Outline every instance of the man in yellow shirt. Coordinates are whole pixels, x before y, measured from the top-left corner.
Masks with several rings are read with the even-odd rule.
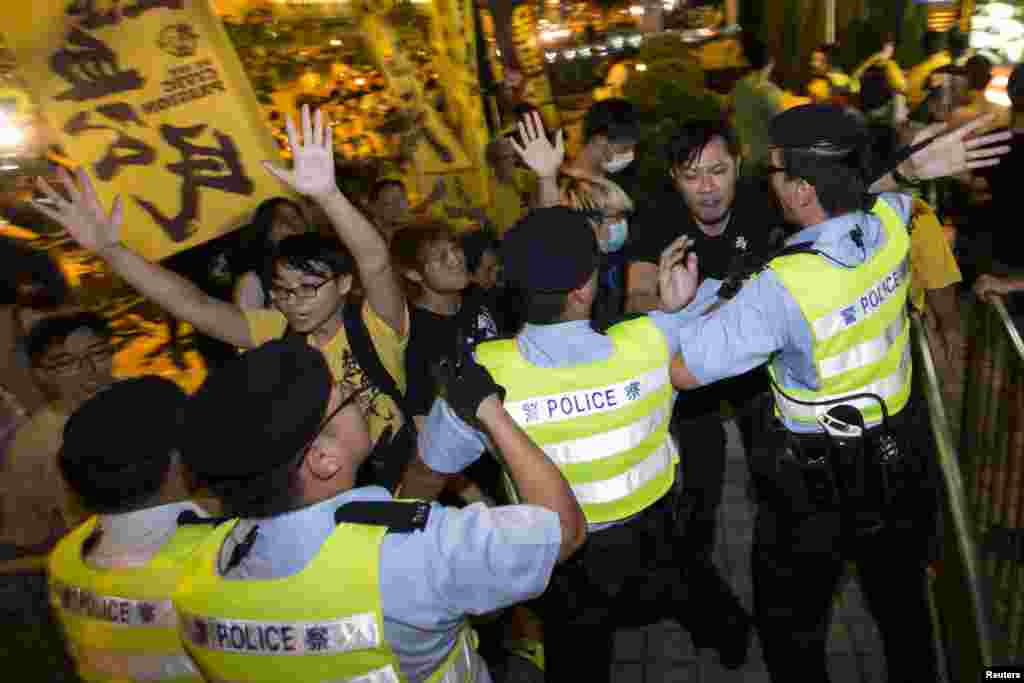
[[[205,294],[191,282],[131,251],[121,243],[122,201],[117,198],[109,215],[102,207],[86,171],[77,170],[77,185],[63,169],[60,177],[71,200],[66,200],[41,179],[38,186],[54,203],[54,208],[38,205],[43,214],[62,224],[81,246],[105,259],[111,268],[146,297],[204,333],[246,350],[287,333],[301,334],[325,354],[335,380],[345,397],[355,392],[368,420],[372,440],[377,441],[389,427],[396,435],[404,419],[384,387],[372,380],[353,352],[347,329],[364,325],[377,357],[401,393],[405,388],[403,357],[408,337],[408,312],[403,292],[392,266],[383,237],[337,188],[334,175],[333,145],[330,126],[324,126],[320,112],[312,118],[308,107],[302,107],[302,138],[289,116],[286,126],[292,149],[294,170],[288,171],[265,162],[266,169],[297,192],[312,197],[331,220],[343,245],[309,234],[283,240],[276,254],[270,296],[274,309],[245,309]],[[357,272],[365,298],[358,310],[347,298]],[[379,483],[394,484],[392,477],[379,479]]]

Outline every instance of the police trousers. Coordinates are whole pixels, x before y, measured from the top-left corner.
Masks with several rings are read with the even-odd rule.
[[[544,620],[546,680],[550,682],[582,681],[600,683],[610,681],[615,629],[645,626],[672,618],[693,633],[702,632],[710,642],[718,636],[708,630],[729,628],[728,620],[742,610],[727,584],[709,561],[682,554],[676,537],[673,496],[667,495],[652,506],[621,525],[591,533],[583,547],[568,561],[556,567],[547,591],[534,605]]]
[[[787,436],[780,430],[754,457],[759,499],[752,554],[755,621],[759,630],[765,663],[773,681],[780,683],[803,680],[827,683],[826,646],[834,599],[848,562],[854,563],[864,599],[881,632],[889,683],[939,679],[927,591],[926,569],[937,545],[939,479],[937,475],[935,448],[925,405],[913,399],[893,421],[893,431],[903,452],[903,469],[890,480],[888,499],[872,497],[870,503],[840,497],[838,504],[830,495],[816,495],[807,489],[799,471],[782,456]],[[863,524],[866,516],[881,523],[876,527]]]

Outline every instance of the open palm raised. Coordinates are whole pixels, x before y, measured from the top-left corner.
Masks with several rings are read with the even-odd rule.
[[[332,127],[324,125],[322,111],[318,109],[311,118],[309,105],[303,105],[301,112],[301,138],[291,117],[286,116],[286,130],[293,157],[292,169],[288,170],[268,161],[263,162],[266,169],[273,175],[296,192],[315,198],[324,196],[336,192],[333,138]]]

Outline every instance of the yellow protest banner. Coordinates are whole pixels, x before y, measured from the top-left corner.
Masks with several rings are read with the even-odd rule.
[[[19,71],[61,135],[61,142],[71,157],[88,168],[107,207],[118,193],[123,196],[125,211],[124,241],[134,250],[153,261],[213,239],[241,225],[259,202],[284,190],[260,165],[261,160],[276,159],[280,156],[248,80],[220,22],[206,0],[37,0],[5,6],[2,31],[18,62]]]
[[[511,35],[518,63],[521,69],[525,82],[523,99],[540,110],[549,129],[560,128],[560,115],[554,100],[549,79],[545,70],[543,53],[538,40],[539,27],[536,7],[530,4],[520,3],[514,9],[512,15]]]

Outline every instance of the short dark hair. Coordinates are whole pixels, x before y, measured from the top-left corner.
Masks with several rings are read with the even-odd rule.
[[[63,478],[69,487],[81,501],[84,507],[92,512],[102,514],[115,514],[132,511],[145,506],[158,494],[166,479],[172,463],[172,451],[170,447],[162,453],[151,452],[151,457],[141,457],[128,468],[123,468],[116,478],[117,487],[112,488],[110,479],[93,469],[86,469],[68,461],[63,455],[63,447],[59,454],[59,467]],[[147,450],[152,450],[155,444],[147,444]]]
[[[992,77],[992,61],[982,55],[974,55],[967,60],[964,68],[969,90],[984,90],[990,82]]]
[[[743,53],[752,69],[759,70],[765,67],[771,60],[771,56],[765,42],[752,33],[745,32],[742,37],[741,41],[742,43]]]
[[[930,30],[925,32],[922,38],[922,47],[925,54],[929,56],[940,52],[946,49],[949,43],[948,38],[949,34],[946,32],[934,31]]]
[[[595,103],[588,109],[584,121],[584,138],[589,141],[597,136],[604,136],[611,142],[628,141],[636,142],[639,138],[639,127],[636,113],[632,104],[622,98],[609,98]]]
[[[835,217],[854,211],[864,210],[867,199],[866,168],[869,152],[866,143],[842,158],[824,157],[810,150],[798,148],[782,148],[786,177],[803,179],[815,188],[819,202],[829,217]]]
[[[105,340],[110,340],[113,335],[111,327],[108,321],[97,313],[91,312],[82,312],[73,314],[58,315],[46,318],[34,324],[25,337],[25,348],[31,360],[35,361],[55,345],[64,343],[68,336],[80,329],[88,329]]]
[[[404,184],[401,180],[394,178],[384,178],[373,183],[368,194],[368,200],[372,203],[377,201],[382,193],[387,189],[391,187],[396,187],[400,189],[404,192],[406,189]]]
[[[409,294],[415,296],[419,294],[421,288],[419,284],[408,280],[404,275],[407,269],[422,273],[426,257],[426,250],[432,245],[447,241],[456,241],[454,230],[447,224],[440,221],[423,221],[400,229],[393,236],[390,247],[391,262],[397,270]]]
[[[206,485],[223,506],[228,515],[243,518],[272,517],[295,509],[298,505],[301,489],[298,473],[306,453],[302,452],[287,462],[258,475],[241,479],[200,479],[197,483]]]
[[[309,275],[324,276],[324,265],[328,268],[330,277],[338,277],[352,274],[354,270],[354,260],[348,249],[337,240],[326,237],[316,233],[306,233],[287,237],[278,244],[268,262],[269,268],[265,275],[268,282],[272,281],[274,273],[272,268],[279,263]]]
[[[673,134],[669,141],[668,148],[668,161],[672,169],[693,164],[703,152],[706,146],[712,142],[716,137],[723,140],[730,155],[737,159],[740,155],[740,146],[735,132],[728,122],[721,120],[693,120],[680,125]]]
[[[895,93],[889,82],[885,69],[879,65],[874,65],[865,70],[860,79],[860,91],[859,96],[862,110],[866,112],[872,111],[889,103],[893,97]]]
[[[523,291],[524,307],[524,318],[527,323],[538,325],[547,325],[562,322],[566,311],[568,300],[569,291],[551,292],[529,292]]]
[[[484,255],[487,251],[500,252],[500,243],[491,232],[482,229],[469,232],[462,235],[460,239],[464,254],[467,270],[472,273],[478,269]]]

